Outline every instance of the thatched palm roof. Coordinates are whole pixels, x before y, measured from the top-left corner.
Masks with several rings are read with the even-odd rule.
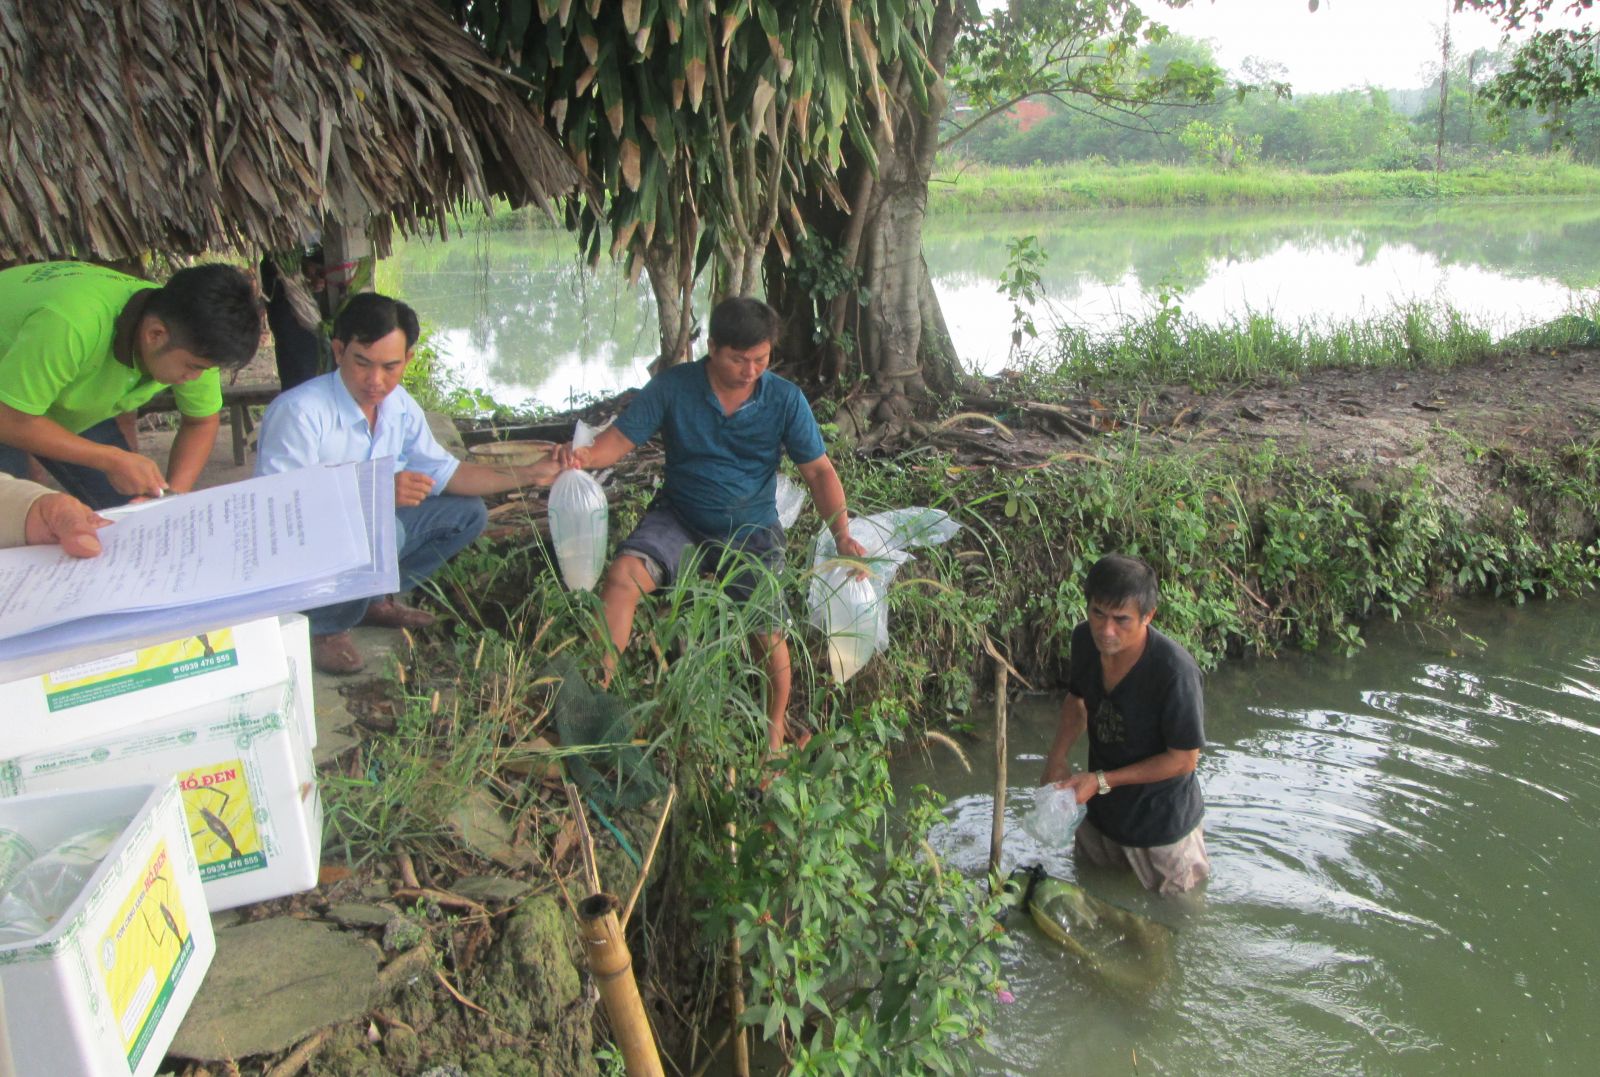
[[[494,194],[537,204],[571,189],[579,178],[557,143],[519,99],[518,88],[429,0],[0,0],[0,264],[67,255],[115,262],[151,251],[187,255],[229,247],[281,249],[296,247],[330,215],[355,226],[375,215],[410,232],[466,199],[484,201]]]

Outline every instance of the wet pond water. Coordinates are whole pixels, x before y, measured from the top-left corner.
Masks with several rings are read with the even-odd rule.
[[[1033,234],[1043,250],[1044,299],[1032,309],[1037,325],[1104,329],[1155,310],[1165,292],[1194,317],[1217,322],[1260,310],[1288,320],[1367,317],[1391,311],[1397,302],[1445,301],[1487,325],[1508,330],[1548,319],[1566,311],[1574,294],[1600,285],[1600,204],[1588,199],[1523,200],[1250,208],[1092,211],[1046,216],[1014,214],[931,220],[924,249],[959,354],[967,367],[993,372],[1007,364],[1013,308],[996,288],[1007,267],[1007,239]],[[608,265],[593,273],[579,265],[571,236],[555,231],[479,232],[447,241],[402,242],[380,268],[379,286],[409,300],[434,329],[434,341],[469,386],[488,389],[502,403],[559,407],[642,383],[657,346],[653,302],[644,283],[632,287]]]
[[[1007,866],[1038,861],[1098,895],[1176,927],[1174,972],[1146,1003],[1115,998],[1085,979],[1025,919],[1014,918],[1005,952],[1005,975],[1017,1001],[1000,1009],[980,1071],[995,1074],[1322,1074],[1593,1073],[1600,1046],[1600,923],[1595,896],[1600,848],[1600,600],[1514,606],[1476,606],[1456,611],[1459,630],[1379,627],[1357,657],[1313,656],[1231,664],[1206,678],[1208,749],[1200,760],[1214,877],[1199,900],[1148,897],[1126,876],[1076,868],[1069,856],[1042,849],[1018,828],[1055,724],[1055,700],[1025,698],[1012,714]],[[897,765],[897,786],[926,783],[949,796],[948,825],[932,837],[944,859],[981,874],[987,857],[993,775],[992,744],[972,751],[976,772],[967,775],[943,748]]]

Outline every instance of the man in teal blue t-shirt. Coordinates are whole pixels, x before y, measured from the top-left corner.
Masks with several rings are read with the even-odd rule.
[[[608,630],[617,653],[627,646],[639,598],[673,582],[679,573],[713,566],[728,552],[757,558],[775,575],[783,564],[783,541],[775,504],[776,473],[784,452],[796,465],[821,516],[829,525],[841,554],[862,557],[865,550],[849,535],[845,495],[807,401],[798,387],[767,370],[779,324],[777,313],[760,299],[736,298],[720,302],[709,319],[709,354],[697,362],[672,367],[652,379],[624,414],[588,448],[560,447],[555,457],[563,467],[605,469],[659,432],[666,452],[664,487],[635,530],[620,545],[600,590]],[[784,742],[791,675],[787,644],[780,625],[751,636],[768,674],[768,750],[778,752]],[[759,573],[748,567],[733,573],[727,591],[741,602],[754,598]],[[604,682],[608,684],[615,666],[615,655],[607,655]]]

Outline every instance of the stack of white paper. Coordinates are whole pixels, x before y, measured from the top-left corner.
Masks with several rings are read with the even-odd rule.
[[[70,559],[54,547],[25,547],[0,553],[0,681],[39,672],[27,660],[73,648],[228,625],[263,616],[306,609],[396,591],[399,583],[394,529],[393,458],[271,475],[144,504],[100,532],[103,554],[91,559]]]

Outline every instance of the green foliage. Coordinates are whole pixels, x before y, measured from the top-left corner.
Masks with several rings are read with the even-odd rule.
[[[1021,0],[988,10],[983,18],[969,21],[958,36],[946,74],[953,93],[971,106],[971,116],[955,120],[956,132],[946,142],[956,141],[1021,100],[1042,96],[1095,116],[1115,115],[1124,123],[1158,109],[1212,100],[1222,87],[1222,75],[1207,55],[1158,57],[1153,52],[1168,35],[1166,28],[1152,20],[1131,0],[1094,0],[1065,4],[1052,0]]]
[[[1261,166],[1227,172],[1189,166],[1085,164],[996,169],[965,164],[931,189],[929,207],[934,216],[1016,211],[1051,212],[1088,208],[1262,205],[1535,195],[1592,195],[1600,193],[1600,170],[1558,158],[1503,158],[1443,174],[1420,170],[1343,172],[1319,174]]]
[[[1231,123],[1218,125],[1197,119],[1185,126],[1179,136],[1179,141],[1189,152],[1192,159],[1201,166],[1227,171],[1244,168],[1253,164],[1260,159],[1263,135],[1241,136]]]
[[[1221,78],[1207,93],[1098,108],[1093,98],[1052,100],[1042,121],[1031,114],[1025,123],[1005,114],[974,126],[961,113],[951,121],[961,130],[961,152],[981,162],[1015,167],[1102,158],[1115,162],[1165,162],[1173,158],[1173,134],[1192,121],[1235,131],[1242,145],[1259,141],[1261,159],[1276,166],[1316,171],[1431,169],[1440,105],[1436,73],[1430,87],[1390,91],[1373,87],[1322,94],[1292,95],[1285,73],[1247,60],[1232,94],[1221,93]],[[1594,101],[1593,30],[1544,32],[1518,47],[1508,44],[1455,58],[1448,67],[1445,135],[1446,167],[1453,170],[1498,154],[1541,152],[1564,143],[1585,161],[1600,158],[1600,102]],[[1209,44],[1158,32],[1134,44],[1134,55],[1123,59],[1125,69],[1150,77],[1180,77],[1185,70],[1217,70]],[[997,90],[1017,84],[1039,51],[1008,44],[994,50],[998,66],[957,83],[959,93],[970,83],[967,103],[980,118],[1008,109],[1011,101]]]
[[[1115,550],[1137,553],[1154,564],[1163,585],[1159,624],[1210,667],[1227,654],[1269,653],[1285,645],[1359,647],[1361,623],[1373,617],[1398,618],[1426,610],[1439,596],[1461,590],[1511,597],[1576,593],[1600,580],[1600,447],[1585,441],[1552,456],[1534,454],[1503,462],[1491,453],[1479,458],[1483,467],[1500,469],[1508,506],[1468,519],[1441,497],[1433,477],[1422,468],[1386,477],[1283,456],[1273,448],[1170,452],[1130,434],[1101,437],[1091,453],[1066,453],[1052,465],[1020,476],[952,467],[922,453],[902,463],[841,464],[848,490],[866,489],[887,504],[942,504],[966,527],[960,537],[920,568],[973,605],[944,607],[941,616],[982,616],[984,630],[1026,670],[1061,670],[1072,629],[1085,614],[1080,580],[1097,556]],[[897,609],[886,668],[905,663],[920,672],[950,664],[946,656],[979,652],[924,618],[930,607]],[[862,698],[892,690],[913,701],[913,690],[874,664],[857,677]],[[1025,387],[1031,399],[1048,398],[1047,379]]]
[[[1024,340],[1033,341],[1039,336],[1032,317],[1031,307],[1043,298],[1043,290],[1041,269],[1047,257],[1034,235],[1012,237],[1007,242],[1008,261],[997,290],[1012,303],[1011,351],[1014,358],[1022,351]]]
[[[885,105],[880,65],[900,64],[925,81],[925,60],[912,43],[927,30],[933,6],[925,0],[860,0],[852,5],[808,7],[762,0],[721,8],[708,0],[654,3],[556,3],[551,0],[494,0],[485,4],[442,0],[495,57],[534,87],[532,107],[548,118],[569,152],[594,182],[579,196],[584,244],[592,259],[607,245],[614,257],[641,258],[655,239],[706,254],[752,239],[763,250],[776,212],[815,166],[828,173],[841,161],[845,143],[869,148],[876,115]]]
[[[1262,376],[1282,377],[1329,366],[1443,366],[1477,360],[1497,350],[1492,333],[1447,306],[1416,303],[1401,305],[1384,318],[1283,322],[1267,314],[1249,314],[1213,325],[1183,314],[1180,291],[1170,283],[1162,285],[1160,309],[1147,320],[1131,321],[1099,334],[1068,326],[1059,333],[1053,374],[1056,378],[1087,382],[1147,385],[1187,383],[1201,389]]]
[[[1520,42],[1508,68],[1498,74],[1486,89],[1486,95],[1506,108],[1553,110],[1592,98],[1600,87],[1600,59],[1595,55],[1596,31],[1588,22],[1579,27],[1537,31]],[[1531,23],[1537,27],[1549,12],[1558,10],[1576,14],[1588,12],[1594,0],[1455,0],[1455,10],[1471,9],[1484,12],[1508,30],[1524,28]]]
[[[938,800],[924,788],[912,791],[913,802],[900,822],[892,822],[887,752],[902,738],[908,717],[885,704],[858,710],[820,737],[824,743],[786,763],[772,781],[753,814],[734,798],[724,809],[740,817],[738,851],[730,856],[726,841],[709,834],[696,843],[695,857],[707,865],[736,861],[738,872],[707,871],[701,878],[704,930],[718,941],[732,933],[750,977],[750,996],[743,1020],[785,1051],[793,1074],[855,1074],[950,1073],[962,1068],[962,1046],[980,1036],[999,981],[992,945],[1000,903],[980,884],[941,868],[921,836],[941,819]]]
[[[850,294],[864,307],[871,299],[870,291],[861,286],[860,267],[848,264],[842,252],[819,233],[813,232],[802,238],[795,246],[787,273],[790,284],[809,296],[812,319],[811,341],[815,345],[833,344],[846,354],[854,349],[854,337],[847,329],[835,336],[830,329],[828,314],[831,303],[838,296]]]

